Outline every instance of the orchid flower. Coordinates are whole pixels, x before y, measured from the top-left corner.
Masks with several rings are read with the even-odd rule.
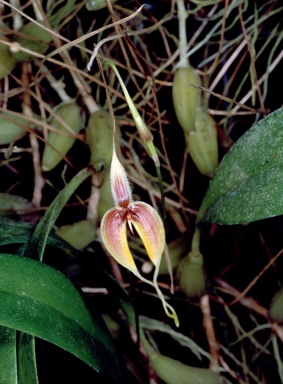
[[[111,163],[110,174],[111,187],[113,198],[115,203],[115,207],[107,211],[103,217],[101,223],[101,237],[105,247],[112,257],[120,264],[132,272],[141,280],[154,287],[161,301],[167,316],[174,319],[176,326],[179,326],[178,318],[173,307],[166,302],[161,291],[158,286],[157,279],[161,259],[165,245],[165,233],[163,223],[160,217],[154,208],[146,203],[133,201],[130,185],[125,171],[116,154],[114,149]],[[133,257],[129,248],[127,237],[127,226],[132,234],[135,230],[141,239],[149,257],[155,267],[155,271],[153,281],[148,280],[141,275],[138,270]]]

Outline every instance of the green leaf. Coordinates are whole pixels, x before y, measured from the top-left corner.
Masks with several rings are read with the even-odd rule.
[[[103,273],[105,278],[104,279],[107,289],[111,295],[121,308],[133,329],[135,329],[136,331],[137,322],[136,316],[133,303],[128,293],[124,289],[111,275],[107,274],[107,272],[103,270],[102,269],[102,273]]]
[[[16,330],[2,326],[0,326],[0,384],[18,384],[17,377],[17,370],[16,347]]]
[[[18,360],[18,374],[19,384],[38,384],[37,368],[36,361],[35,344],[35,340],[34,336],[27,334],[28,333],[19,332],[18,339],[18,354],[17,352]]]
[[[12,218],[4,217],[1,214],[0,219],[0,245],[15,244],[27,243],[34,229],[34,226],[28,223],[22,222],[18,220],[13,220]]]
[[[53,227],[55,222],[63,208],[71,196],[81,183],[93,173],[93,170],[86,168],[79,172],[64,188],[56,197],[51,204],[38,224],[26,247],[25,254],[26,257],[30,257],[41,260],[42,262],[44,250],[46,245],[48,236],[50,232]]]
[[[4,217],[0,216],[0,246],[11,244],[24,244],[28,243],[32,235],[35,228],[35,225],[28,223],[23,222],[19,222],[19,220],[13,220],[12,218]],[[46,244],[51,245],[64,250],[73,252],[77,251],[72,246],[56,234],[51,232],[48,236]],[[82,255],[78,252],[77,252],[80,256]]]
[[[111,337],[99,314],[90,315],[81,297],[70,281],[63,275],[54,269],[40,262],[28,258],[0,253],[0,324],[44,339],[72,353],[113,383],[119,383],[123,382],[119,363]]]
[[[283,200],[282,196],[283,174],[283,108],[280,108],[263,119],[243,135],[233,146],[224,158],[215,173],[198,213],[197,222],[203,221],[216,222],[222,224],[236,224],[254,221],[283,214]]]

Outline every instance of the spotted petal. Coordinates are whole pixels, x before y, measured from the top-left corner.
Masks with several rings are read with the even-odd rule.
[[[129,223],[132,224],[140,237],[143,243],[149,257],[155,266],[159,264],[165,245],[165,235],[163,223],[160,217],[154,208],[148,204],[141,202],[134,202],[129,205],[130,216]]]
[[[121,212],[118,208],[114,208],[107,211],[103,217],[101,223],[101,228],[100,226],[102,240],[106,248],[113,258],[120,264],[131,271],[135,274],[138,271],[128,245],[127,236],[127,222],[122,217]]]

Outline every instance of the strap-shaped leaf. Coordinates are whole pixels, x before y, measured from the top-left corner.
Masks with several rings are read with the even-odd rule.
[[[233,146],[224,158],[215,173],[199,211],[197,221],[205,221],[216,222],[222,224],[236,224],[258,220],[283,214],[283,112],[283,108],[280,108],[263,119],[244,134]]]
[[[35,336],[22,332],[18,332],[17,353],[17,367],[19,383],[22,384],[37,384],[38,380],[36,360],[35,343]]]
[[[119,383],[123,382],[120,367],[110,335],[99,315],[92,317],[86,308],[80,295],[68,279],[56,270],[42,263],[31,259],[13,255],[0,254],[0,324],[44,339],[72,353],[105,377],[106,380]]]
[[[0,215],[0,245],[15,244],[27,243],[34,229],[34,226],[28,223],[22,222],[18,220],[13,220],[13,219],[3,215]]]
[[[16,330],[2,326],[0,326],[0,383],[14,384],[18,384],[17,375],[17,366],[16,345]]]
[[[85,168],[78,173],[64,188],[56,197],[48,208],[44,215],[36,227],[33,234],[30,239],[26,247],[25,256],[33,258],[38,259],[42,262],[45,247],[47,242],[48,236],[56,221],[58,217],[65,205],[79,185],[93,173],[93,170],[90,168]]]

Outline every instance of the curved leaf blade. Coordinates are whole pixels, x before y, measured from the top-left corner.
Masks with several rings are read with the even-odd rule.
[[[33,258],[38,259],[42,261],[45,248],[47,242],[48,236],[56,221],[63,208],[74,192],[84,180],[86,180],[94,171],[90,168],[85,168],[78,173],[59,193],[50,205],[44,215],[39,222],[36,227],[33,234],[30,238],[25,251],[25,256]]]
[[[69,280],[59,272],[52,268],[35,260],[12,255],[0,254],[0,324],[44,339],[72,353],[113,383],[123,383],[120,365],[109,333],[99,314],[93,318],[87,310],[81,297]]]
[[[222,224],[236,224],[258,220],[283,214],[283,205],[282,192],[283,168],[283,108],[280,108],[263,119],[243,135],[233,146],[224,158],[216,171],[201,205],[196,222],[205,221],[216,222]]]
[[[35,344],[35,340],[34,336],[27,334],[28,333],[19,332],[18,339],[18,349],[17,353],[18,359],[17,358],[18,368],[18,380],[20,384],[38,384],[37,366],[36,361]]]
[[[263,219],[268,217],[272,217],[283,213],[283,197],[282,193],[283,177],[283,163],[277,166],[262,172],[251,178],[242,182],[233,190],[225,193],[207,210],[205,217],[205,221],[216,222],[223,224],[237,224],[245,222],[249,222]]]
[[[13,329],[1,326],[0,327],[0,367],[1,365],[0,374],[0,383],[7,384],[18,384],[17,375],[17,369],[16,346],[16,331]]]
[[[34,226],[28,223],[22,222],[18,220],[14,220],[11,218],[2,215],[0,218],[0,245],[15,244],[21,244],[27,243],[34,229]]]

